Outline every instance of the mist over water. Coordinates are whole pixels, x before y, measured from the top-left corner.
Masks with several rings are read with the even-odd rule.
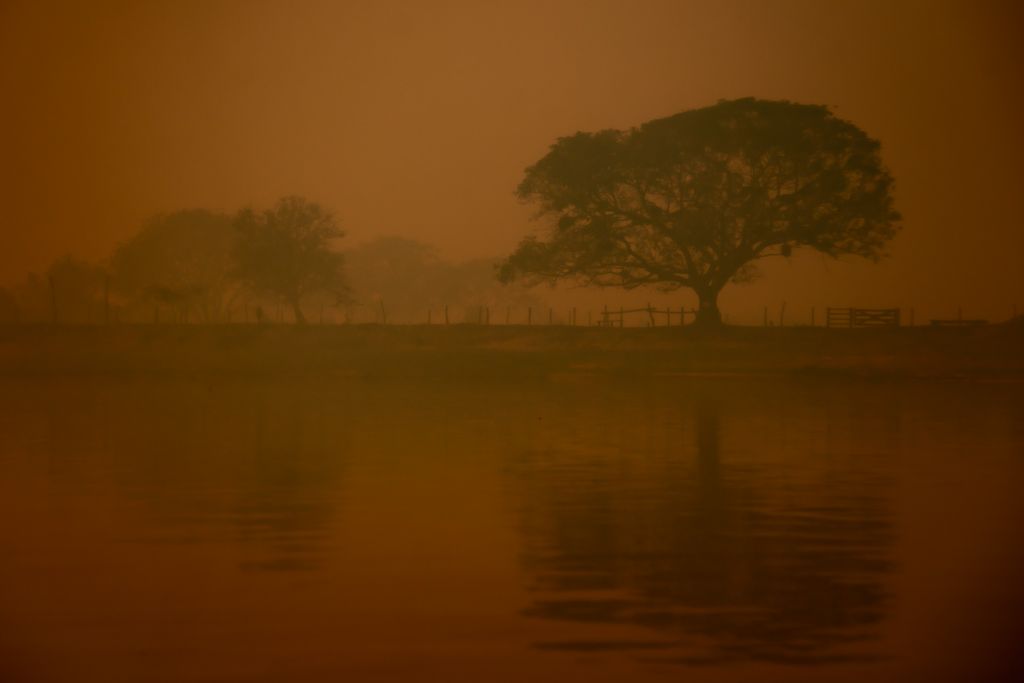
[[[6,554],[0,565],[0,679],[93,681],[324,680],[720,680],[963,680],[965,675],[1009,672],[1022,602],[1015,523],[1024,507],[1017,494],[1024,479],[1024,419],[1016,385],[667,378],[637,382],[572,375],[563,379],[486,382],[263,380],[5,380],[0,393],[0,531]]]

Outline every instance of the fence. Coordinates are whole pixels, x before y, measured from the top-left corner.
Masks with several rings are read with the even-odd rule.
[[[899,327],[901,317],[899,308],[886,309],[836,308],[828,307],[826,311],[826,327],[832,328],[837,327],[855,328],[876,327]]]
[[[631,322],[633,326],[657,327],[662,326],[683,326],[696,320],[697,310],[683,307],[676,309],[670,307],[660,308],[649,305],[645,307],[629,309],[624,308],[610,309],[606,306],[595,316],[593,311],[587,310],[583,316],[576,306],[563,311],[550,307],[526,307],[513,311],[512,307],[500,307],[493,312],[489,306],[469,307],[464,309],[464,314],[457,319],[449,314],[449,306],[444,306],[435,314],[434,309],[428,309],[426,319],[428,325],[460,322],[466,324],[488,325],[495,324],[555,325],[570,326],[624,327]]]
[[[639,314],[645,315],[649,326],[658,326],[658,319],[663,320],[663,326],[672,326],[674,319],[678,319],[678,326],[686,325],[686,315],[690,315],[696,320],[696,310],[686,310],[683,306],[676,310],[669,308],[659,309],[649,305],[643,308],[629,309],[619,308],[618,311],[610,310],[605,306],[598,321],[598,326],[611,327],[625,327],[625,315]]]
[[[698,311],[687,307],[651,306],[590,308],[511,305],[450,306],[436,303],[431,307],[389,309],[380,300],[343,309],[332,307],[320,302],[305,306],[306,319],[315,324],[374,324],[586,326],[607,328],[640,327],[680,327],[696,322]],[[212,306],[185,306],[153,301],[118,303],[111,301],[109,286],[103,286],[94,298],[86,302],[61,297],[59,288],[51,286],[36,308],[23,310],[15,303],[0,311],[0,324],[31,324],[38,323],[79,324],[144,323],[161,324],[292,323],[296,316],[283,302],[244,301]],[[763,326],[770,327],[823,325],[828,328],[891,328],[906,325],[915,327],[915,309],[831,307],[815,308],[794,312],[783,302],[776,312],[763,307]],[[974,317],[966,318],[958,308],[952,318],[926,318],[920,323],[936,327],[972,327],[990,324],[989,320]],[[1019,319],[1015,304],[1008,320]],[[723,315],[723,322],[729,323],[728,317]]]

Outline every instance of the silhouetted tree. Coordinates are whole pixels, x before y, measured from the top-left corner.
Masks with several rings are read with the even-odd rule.
[[[274,208],[259,212],[246,208],[237,213],[234,221],[239,237],[235,254],[237,262],[236,276],[256,292],[278,297],[291,306],[297,323],[306,323],[302,308],[302,299],[311,293],[328,292],[343,300],[347,291],[343,269],[343,255],[331,249],[331,242],[344,236],[333,216],[317,204],[293,195],[280,200]]]
[[[899,218],[891,199],[892,178],[881,162],[878,142],[851,123],[838,118],[823,106],[744,98],[655,120],[628,131],[581,132],[558,140],[545,157],[527,169],[516,195],[539,206],[539,215],[554,218],[549,239],[526,238],[502,266],[500,276],[506,282],[517,278],[570,279],[593,285],[631,288],[651,284],[668,291],[690,287],[699,299],[698,322],[719,323],[718,294],[729,281],[747,281],[755,275],[753,261],[772,255],[790,256],[793,249],[807,247],[834,257],[849,254],[877,260],[886,241],[895,234]]]
[[[120,293],[136,300],[157,303],[175,308],[183,313],[193,307],[202,319],[210,321],[221,317],[233,294],[235,287],[232,278],[232,263],[235,235],[229,216],[200,209],[157,215],[147,222],[137,234],[117,248],[111,260],[112,282]]]

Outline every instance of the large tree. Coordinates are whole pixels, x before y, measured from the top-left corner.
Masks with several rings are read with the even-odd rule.
[[[726,283],[749,280],[756,275],[754,261],[769,256],[790,256],[794,249],[807,248],[835,257],[849,254],[878,260],[887,241],[896,233],[899,219],[891,197],[893,180],[880,159],[879,143],[850,122],[838,118],[824,106],[744,98],[655,120],[626,131],[581,132],[558,140],[541,160],[528,168],[516,195],[538,206],[539,215],[553,219],[546,238],[527,237],[501,267],[500,279],[574,280],[586,284],[632,288],[649,284],[667,290],[690,287],[699,299],[698,323],[720,323],[717,297]]]
[[[343,300],[347,291],[343,268],[343,255],[331,249],[333,242],[344,235],[331,214],[319,205],[294,195],[280,200],[275,207],[259,212],[246,208],[237,213],[234,222],[238,235],[236,253],[237,277],[256,292],[277,297],[292,307],[296,323],[306,323],[301,301],[308,295],[316,293],[330,293]]]

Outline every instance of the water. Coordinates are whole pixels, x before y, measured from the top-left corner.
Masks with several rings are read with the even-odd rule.
[[[284,380],[235,381],[111,380],[9,381],[0,384],[0,681],[668,681],[998,680],[1020,670],[1015,658],[1024,608],[1019,522],[1024,519],[1024,402],[1019,384],[816,382],[684,377],[632,382],[566,376],[544,382],[381,383]]]

